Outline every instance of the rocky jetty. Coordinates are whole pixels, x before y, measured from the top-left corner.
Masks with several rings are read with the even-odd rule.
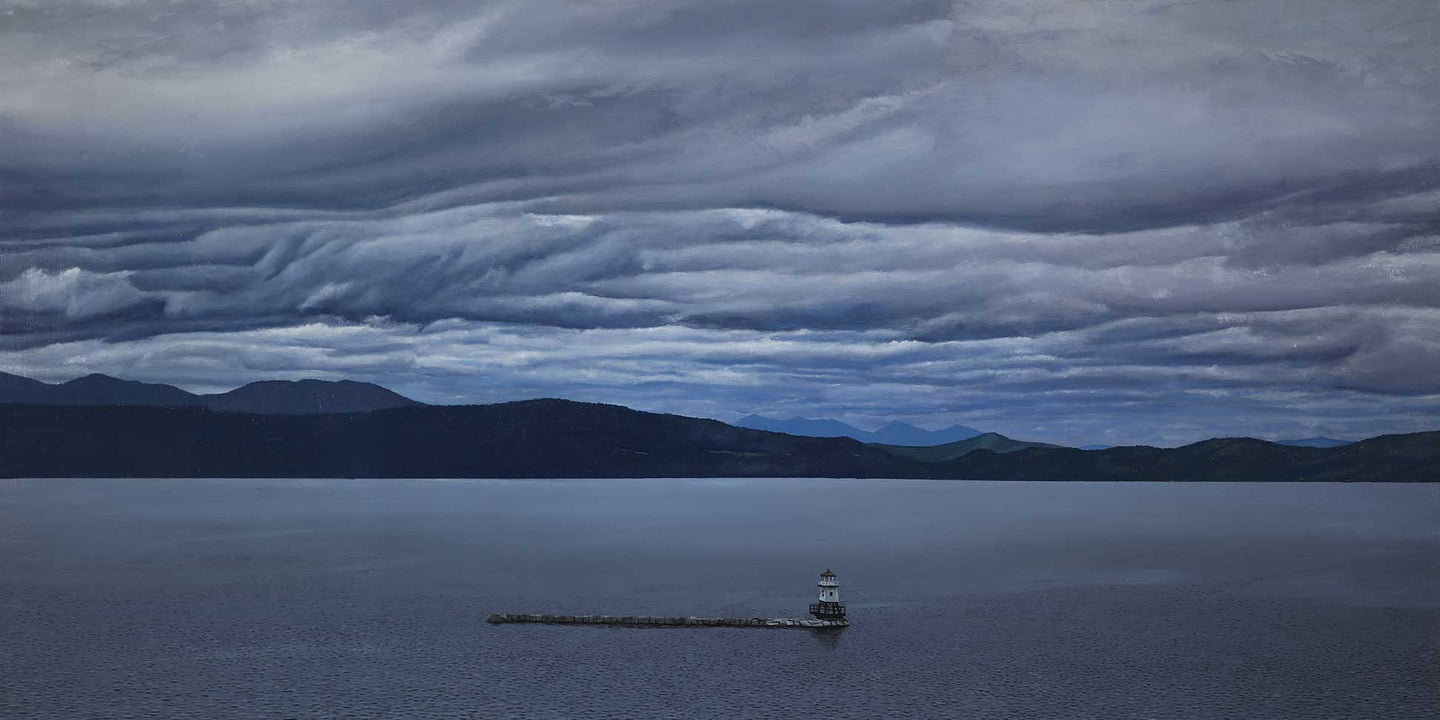
[[[753,628],[832,628],[847,627],[850,623],[845,619],[833,620],[780,618],[717,618],[638,616],[528,614],[503,613],[493,613],[486,619],[490,624],[512,624],[523,623],[601,625],[642,627],[730,627]]]

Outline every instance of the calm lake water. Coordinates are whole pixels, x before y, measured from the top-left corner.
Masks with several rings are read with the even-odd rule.
[[[0,718],[820,717],[1031,718],[1435,718],[1440,714],[1440,485],[1054,484],[875,480],[370,481],[366,480],[0,480]],[[492,611],[725,616],[803,616],[819,572],[834,568],[855,625],[841,631],[488,626],[483,617]]]

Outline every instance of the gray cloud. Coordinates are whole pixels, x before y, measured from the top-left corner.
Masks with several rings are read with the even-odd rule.
[[[389,3],[259,3],[229,5],[150,3],[20,8],[7,20],[9,71],[0,75],[10,136],[5,161],[16,193],[37,207],[161,202],[180,196],[206,202],[355,207],[438,191],[473,201],[546,197],[564,208],[765,205],[860,217],[955,220],[1046,229],[1140,227],[1249,213],[1306,192],[1355,192],[1397,172],[1421,190],[1435,187],[1437,52],[1427,33],[1435,21],[1425,3],[1312,2],[1301,33],[1287,3],[953,3],[815,3],[777,8],[765,3],[495,3],[473,8],[422,2],[401,15]]]
[[[541,392],[725,417],[749,410],[971,423],[1049,439],[1131,438],[1176,441],[1219,432],[1364,434],[1434,425],[1440,374],[1440,49],[1431,38],[1440,18],[1427,2],[1246,2],[618,2],[73,2],[0,2],[0,368],[57,378],[98,370],[212,389],[266,376],[357,375],[440,401],[489,400]]]

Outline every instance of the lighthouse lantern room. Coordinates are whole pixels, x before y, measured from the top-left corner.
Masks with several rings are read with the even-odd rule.
[[[839,585],[837,577],[831,570],[827,569],[820,577],[818,584],[819,590],[819,602],[810,605],[810,611],[817,619],[832,620],[844,619],[846,614],[845,606],[839,601]]]

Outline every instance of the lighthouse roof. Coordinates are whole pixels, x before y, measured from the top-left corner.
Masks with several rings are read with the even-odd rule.
[[[821,577],[836,577],[835,573],[828,569],[823,573],[822,573]]]

